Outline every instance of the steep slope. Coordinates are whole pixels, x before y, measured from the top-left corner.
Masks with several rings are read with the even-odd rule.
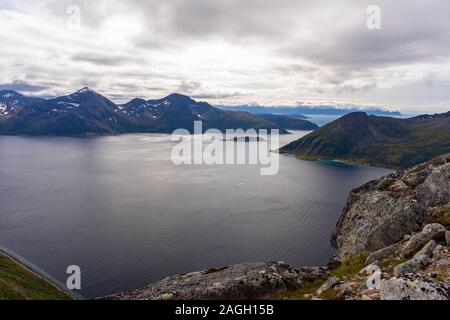
[[[363,186],[352,191],[338,223],[332,237],[332,243],[338,249],[341,256],[357,255],[367,251],[372,251],[384,248],[401,240],[405,235],[417,230],[424,224],[433,220],[433,212],[440,213],[437,221],[447,226],[450,221],[450,170],[450,153],[409,169],[398,171],[378,180],[369,182]]]
[[[49,281],[45,279],[21,264],[21,263],[0,251],[0,300],[72,300],[73,298]]]
[[[35,103],[38,103],[45,100],[40,98],[28,97],[14,91],[10,90],[0,91],[0,119],[10,117],[20,111],[25,107]]]
[[[192,132],[194,128],[194,121],[202,121],[204,130],[214,128],[223,131],[227,129],[242,129],[246,130],[251,128],[258,129],[280,129],[280,133],[288,133],[272,122],[257,117],[248,113],[240,112],[223,111],[213,107],[205,102],[198,102],[185,95],[176,94],[172,94],[162,99],[152,100],[134,99],[126,104],[118,106],[117,110],[119,114],[126,115],[137,127],[144,128],[151,132],[163,132],[170,133],[177,129],[182,128]]]
[[[450,151],[450,113],[431,116],[427,115],[408,119],[399,119],[387,117],[369,116],[362,112],[356,112],[345,116],[282,148],[280,152],[294,154],[303,159],[315,160],[319,159],[340,160],[392,168],[405,168],[431,159],[439,155]]]
[[[298,117],[292,116],[281,115],[269,114],[262,114],[257,116],[271,122],[285,129],[290,130],[299,130],[310,131],[319,128],[319,126],[311,122]]]
[[[4,132],[8,134],[49,135],[63,135],[72,136],[121,133],[125,130],[121,129],[127,120],[115,114],[116,105],[110,100],[96,92],[88,88],[84,88],[70,95],[42,101],[30,105],[26,108],[24,108],[8,121],[5,124]]]

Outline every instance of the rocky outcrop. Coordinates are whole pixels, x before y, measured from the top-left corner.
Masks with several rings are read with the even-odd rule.
[[[387,247],[401,240],[404,236],[420,229],[423,225],[431,220],[428,209],[448,205],[450,201],[450,153],[426,163],[418,165],[410,169],[398,171],[378,180],[370,182],[363,186],[352,191],[332,236],[332,243],[338,250],[340,256],[351,256],[374,251]]]
[[[429,277],[423,277],[411,275],[399,278],[395,277],[381,281],[380,296],[381,300],[450,300],[450,286],[444,283],[438,282]]]
[[[305,280],[312,281],[319,277],[323,277],[326,271],[322,268],[313,268],[295,269],[281,262],[275,262],[273,263],[263,263],[243,264],[231,266],[219,269],[213,269],[169,277],[159,282],[142,289],[137,290],[129,293],[123,293],[104,298],[106,299],[123,300],[216,300],[241,300],[264,299],[266,295],[282,290],[295,290],[301,287]]]

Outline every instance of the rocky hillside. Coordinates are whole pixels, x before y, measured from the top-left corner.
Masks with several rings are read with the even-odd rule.
[[[426,163],[418,165],[406,170],[401,170],[375,181],[370,182],[352,191],[332,237],[332,243],[338,250],[341,256],[357,255],[363,252],[377,250],[395,243],[402,239],[405,235],[417,230],[426,223],[434,221],[440,222],[447,227],[450,222],[450,154],[446,154]]]
[[[311,160],[338,160],[396,169],[403,169],[432,159],[442,154],[450,152],[450,112],[436,115],[427,115],[406,119],[402,119],[369,115],[363,112],[355,112],[345,116],[316,130],[312,133],[284,147],[279,151],[283,153],[293,154],[302,159]]]
[[[280,262],[244,264],[174,276],[133,292],[121,293],[102,299],[135,300],[172,300],[234,299],[238,300],[259,299],[268,299],[397,300],[450,300],[450,153],[409,169],[396,172],[352,191],[347,204],[332,236],[332,242],[338,250],[338,254],[332,257],[326,267],[313,267],[295,268]]]

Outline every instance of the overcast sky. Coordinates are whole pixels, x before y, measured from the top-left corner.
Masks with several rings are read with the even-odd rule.
[[[450,110],[450,1],[446,0],[231,0],[70,0],[0,0],[0,89],[15,89],[25,94],[43,96],[66,94],[88,85],[119,103],[134,97],[158,98],[175,91],[215,104],[234,105],[252,103],[263,105],[330,104],[338,105],[379,106],[409,112],[437,112]],[[369,5],[378,5],[381,9],[381,30],[369,30],[366,25],[368,16],[366,11]],[[70,5],[77,5],[80,9],[80,25],[77,29],[77,15]]]

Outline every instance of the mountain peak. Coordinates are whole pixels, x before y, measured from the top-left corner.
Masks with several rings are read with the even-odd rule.
[[[177,93],[173,93],[171,94],[165,98],[166,100],[180,102],[186,102],[190,103],[195,101],[190,97],[189,96]]]
[[[81,94],[92,93],[96,93],[96,92],[88,87],[83,87],[83,88],[77,91],[76,93]]]

